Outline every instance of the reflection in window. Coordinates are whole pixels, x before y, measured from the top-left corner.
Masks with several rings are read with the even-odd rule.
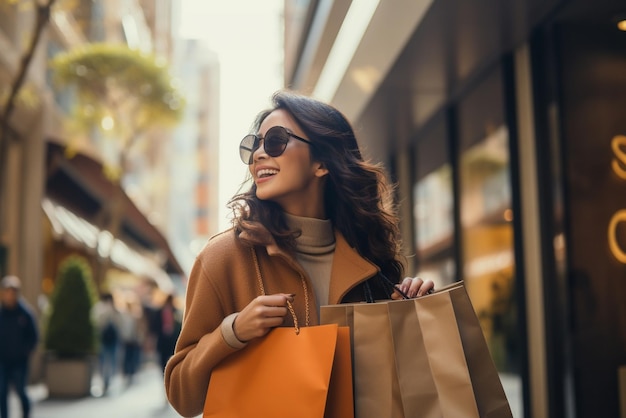
[[[420,226],[416,232],[416,240],[418,251],[425,250],[434,246],[441,241],[449,237],[453,229],[452,214],[451,170],[449,165],[444,165],[439,169],[428,175],[415,185],[415,191],[416,201],[414,209],[414,215]]]
[[[424,177],[415,184],[413,194],[414,198],[413,213],[415,221],[415,240],[419,265],[419,276],[433,280],[437,286],[453,282],[455,271],[452,255],[452,243],[454,226],[453,219],[453,207],[452,174],[450,164],[445,164]]]
[[[449,137],[447,115],[443,112],[436,116],[420,134],[414,144],[414,178],[412,194],[413,216],[413,241],[415,249],[416,274],[425,279],[432,279],[437,288],[457,280],[457,266],[455,258],[455,250],[453,173],[448,145]]]
[[[500,126],[483,139],[463,152],[460,161],[460,185],[461,223],[463,230],[462,248],[464,264],[464,279],[469,293],[480,320],[495,363],[501,372],[517,372],[520,340],[518,340],[514,285],[514,263],[512,213],[511,207],[510,170],[508,147],[508,132],[505,126]]]
[[[523,416],[523,389],[521,373],[521,355],[525,343],[520,337],[516,287],[516,266],[514,240],[511,174],[509,135],[505,114],[503,68],[498,67],[458,103],[456,118],[458,125],[458,172],[455,176],[458,180],[458,203],[460,230],[459,250],[462,263],[462,277],[479,319],[493,359],[500,373],[503,385],[515,417]]]

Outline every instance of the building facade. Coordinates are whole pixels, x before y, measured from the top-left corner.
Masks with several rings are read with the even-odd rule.
[[[626,262],[625,191],[626,167],[626,49],[626,4],[617,0],[515,0],[510,2],[467,0],[356,0],[348,1],[302,0],[285,2],[285,85],[334,104],[352,121],[365,155],[384,163],[398,187],[403,237],[412,273],[433,279],[440,286],[461,279],[465,282],[516,417],[625,417],[626,387]]]
[[[204,41],[195,39],[179,39],[175,44],[175,70],[179,75],[186,92],[187,110],[183,119],[175,131],[170,144],[169,177],[172,187],[170,193],[169,229],[173,248],[183,264],[190,268],[197,254],[209,237],[218,232],[218,179],[219,157],[219,113],[220,90],[219,86],[220,68],[216,54],[207,47]]]
[[[50,59],[59,53],[88,43],[103,42],[119,43],[157,55],[181,75],[180,67],[173,62],[179,55],[176,49],[176,32],[179,4],[170,0],[58,0],[53,7],[29,68],[9,129],[10,138],[2,138],[2,151],[6,158],[2,167],[0,207],[0,274],[17,274],[24,281],[24,295],[36,308],[40,295],[49,291],[60,259],[72,251],[83,254],[95,263],[98,258],[109,258],[110,273],[119,277],[150,278],[166,291],[181,287],[189,266],[183,265],[178,252],[170,244],[179,229],[171,227],[172,212],[180,207],[182,200],[172,201],[171,196],[176,172],[171,165],[176,161],[173,131],[162,130],[149,133],[147,139],[133,149],[128,160],[128,170],[120,185],[110,182],[102,170],[109,147],[97,134],[77,144],[65,121],[75,100],[71,90],[54,90],[48,64]],[[33,31],[38,12],[34,2],[0,0],[0,99],[4,100],[16,76]],[[207,108],[219,99],[212,84],[218,75],[210,65],[192,67],[194,80],[200,80],[192,87],[198,96],[204,87],[207,94],[185,109],[201,133],[197,135],[201,140],[218,141],[206,133],[216,129],[208,125]],[[122,195],[126,211],[121,220],[119,239],[112,240],[106,255],[100,252],[98,240],[106,226],[98,216],[115,195]],[[213,203],[211,187],[204,179],[217,173],[217,167],[206,163],[208,152],[204,149],[204,175],[196,176],[184,204],[203,206],[203,215]],[[75,158],[66,158],[68,144]],[[204,225],[198,235],[207,233],[208,226]],[[201,222],[188,219],[189,224]]]

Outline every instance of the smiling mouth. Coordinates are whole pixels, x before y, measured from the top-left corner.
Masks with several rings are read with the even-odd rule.
[[[257,172],[257,178],[267,178],[277,174],[278,172],[278,170],[270,169],[262,169]]]

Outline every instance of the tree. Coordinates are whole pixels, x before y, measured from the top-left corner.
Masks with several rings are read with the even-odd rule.
[[[184,100],[168,70],[165,62],[152,55],[130,48],[123,44],[93,43],[57,55],[51,62],[55,84],[61,88],[71,87],[75,89],[77,100],[70,118],[75,132],[90,133],[95,129],[101,135],[117,142],[119,146],[118,170],[111,170],[114,180],[119,179],[126,169],[128,153],[135,143],[150,129],[175,124],[183,114]]]
[[[185,101],[164,61],[151,54],[132,49],[123,44],[97,43],[85,45],[59,54],[50,62],[56,87],[74,89],[76,101],[69,118],[73,133],[89,136],[98,135],[117,144],[118,160],[105,162],[105,171],[110,180],[118,186],[128,168],[129,155],[133,146],[151,130],[173,125],[182,118]],[[104,234],[110,233],[114,238],[118,235],[125,208],[121,187],[114,187],[118,194],[105,202],[99,216]],[[106,251],[99,251],[104,257],[101,267],[96,273],[97,282],[101,285],[108,261]]]
[[[60,265],[54,290],[51,296],[49,317],[46,326],[44,345],[46,349],[54,352],[61,357],[95,353],[98,348],[96,327],[91,315],[91,311],[97,300],[97,292],[93,282],[91,268],[88,263],[83,257],[76,255],[71,255]]]
[[[10,87],[6,98],[6,102],[0,107],[0,202],[4,201],[4,195],[5,191],[4,186],[8,167],[7,162],[9,141],[13,140],[18,141],[19,137],[10,125],[10,121],[16,106],[20,92],[25,82],[29,67],[42,35],[49,22],[52,7],[53,7],[57,0],[46,0],[42,2],[32,1],[36,7],[36,17],[33,29],[33,33],[27,48],[23,55],[15,77]],[[4,229],[3,205],[0,205],[0,237],[2,237]],[[25,2],[21,0],[4,0],[3,2],[7,4],[12,5]]]
[[[43,344],[47,354],[44,360],[45,376],[49,397],[64,396],[86,396],[90,392],[93,369],[93,357],[99,350],[99,335],[95,321],[91,315],[98,297],[90,265],[84,257],[73,253],[61,263],[58,270],[54,289],[50,298],[50,303],[45,313]]]

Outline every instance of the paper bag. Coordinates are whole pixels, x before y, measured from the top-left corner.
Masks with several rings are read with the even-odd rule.
[[[203,417],[238,418],[246,417],[267,418],[329,418],[352,417],[353,407],[349,336],[347,328],[343,329],[334,325],[301,327],[298,334],[291,328],[275,328],[264,338],[251,342],[248,346],[226,358],[212,372],[205,403]]]
[[[501,418],[512,416],[508,403],[477,318],[462,282],[427,296],[409,300],[325,306],[321,306],[321,323],[333,323],[351,328],[355,401],[355,417],[362,418],[396,417],[400,418],[443,417],[478,417]]]

